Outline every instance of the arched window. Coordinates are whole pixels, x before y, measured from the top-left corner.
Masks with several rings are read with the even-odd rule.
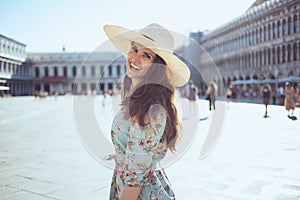
[[[271,49],[269,47],[268,52],[268,57],[267,64],[270,65],[271,63]]]
[[[8,73],[11,73],[11,63],[8,62]]]
[[[76,73],[77,69],[76,71],[76,66],[73,66],[72,69],[72,76],[75,77],[76,77]]]
[[[252,68],[255,68],[255,52],[253,52],[252,55],[252,62],[251,65],[252,63]]]
[[[247,61],[246,61],[248,65],[248,69],[249,68],[253,67],[251,65],[251,53],[249,53],[247,57]]]
[[[92,77],[96,76],[95,67],[96,66],[91,66],[91,75]]]
[[[258,62],[257,66],[260,67],[261,67],[262,63],[262,53],[260,50],[258,53]]]
[[[104,71],[104,66],[102,64],[100,67],[100,71],[101,77],[103,75]]]
[[[44,73],[46,77],[49,76],[49,70],[47,66],[46,65]]]
[[[260,66],[259,65],[259,52],[256,52],[256,67]]]
[[[276,54],[275,47],[273,47],[272,52],[272,63],[273,65],[276,64],[276,60],[275,57],[276,59]]]
[[[256,29],[256,40],[255,41],[257,45],[258,41],[259,43],[260,37],[259,29]]]
[[[58,69],[55,65],[54,70],[54,76],[58,76]]]
[[[283,27],[282,34],[283,36],[287,35],[287,24],[285,18],[283,21]]]
[[[298,52],[297,43],[294,43],[293,46],[293,60],[296,61],[297,59]]]
[[[263,33],[263,31],[261,27],[259,31],[260,36],[259,37],[259,41],[262,42],[263,40],[263,36],[264,38]]]
[[[264,41],[268,40],[267,39],[268,33],[267,32],[267,28],[268,27],[264,26],[264,32],[263,37],[264,35]]]
[[[120,65],[117,65],[117,76],[120,77],[121,73],[121,69]]]
[[[39,67],[36,67],[35,70],[35,76],[37,79],[40,75],[39,71]]]
[[[3,62],[3,71],[6,72],[6,62]]]
[[[287,34],[290,35],[292,32],[293,27],[293,23],[291,19],[291,17],[289,17],[288,20],[288,30]]]
[[[68,76],[67,72],[67,68],[68,67],[64,66],[63,71],[63,76],[67,77]]]
[[[277,24],[277,37],[281,37],[281,31],[282,33],[280,21],[278,21]]]
[[[294,15],[294,21],[293,19],[294,23],[293,33],[294,31],[294,33],[298,33],[299,31],[299,23],[297,15]]]
[[[265,49],[263,52],[263,65],[266,65],[266,59],[267,53]]]
[[[273,23],[273,38],[271,39],[275,39],[276,37],[276,26],[274,22]]]
[[[249,34],[249,45],[255,44],[254,43],[254,34],[255,36],[254,31],[251,31],[253,32]]]
[[[109,64],[108,69],[109,76],[112,76],[112,66],[110,65]]]
[[[283,64],[286,60],[285,58],[286,56],[286,48],[284,45],[282,48],[282,62]]]
[[[291,46],[292,45],[288,44],[287,49],[287,61],[290,62],[291,60]]]
[[[280,47],[278,45],[277,50],[276,54],[277,52],[277,64],[281,63],[280,62]]]
[[[81,73],[82,71],[82,75],[83,77],[86,76],[86,67],[84,66],[82,66]]]
[[[270,24],[268,24],[268,30],[267,28],[268,33],[268,37],[267,40],[270,40],[271,38],[271,30],[272,32]]]

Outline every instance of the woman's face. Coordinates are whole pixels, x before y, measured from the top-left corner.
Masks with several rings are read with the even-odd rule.
[[[157,55],[153,51],[135,42],[132,42],[131,48],[127,56],[126,69],[126,73],[128,77],[132,79],[133,82],[139,82],[142,77],[147,73],[152,65],[154,58]]]

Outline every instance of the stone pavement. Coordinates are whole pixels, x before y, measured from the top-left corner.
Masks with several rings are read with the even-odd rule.
[[[209,128],[213,111],[208,111],[207,101],[199,100],[200,118],[207,119],[198,122],[198,135],[185,155],[166,169],[168,175],[179,200],[201,199],[206,200],[300,200],[300,120],[293,121],[287,118],[283,106],[270,106],[269,111],[270,118],[263,118],[264,111],[263,105],[239,103],[231,103],[226,111],[226,117],[221,138],[212,152],[207,158],[200,160],[199,155],[203,139]],[[108,193],[112,170],[105,167],[92,158],[88,152],[84,149],[75,130],[72,107],[72,97],[62,97],[36,100],[32,97],[0,98],[0,200],[7,200],[17,199],[22,200],[49,200],[54,199],[103,200],[108,199]],[[300,119],[300,108],[295,111],[296,116]],[[224,102],[217,102],[217,109]]]

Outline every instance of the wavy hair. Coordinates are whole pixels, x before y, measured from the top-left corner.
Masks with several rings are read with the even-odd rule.
[[[175,147],[178,140],[181,127],[181,123],[179,119],[176,107],[174,103],[175,91],[176,90],[175,86],[171,84],[167,75],[167,66],[164,60],[160,56],[156,55],[153,61],[153,63],[146,75],[144,76],[142,81],[136,88],[132,88],[132,83],[130,78],[126,74],[123,80],[122,93],[121,92],[122,100],[121,105],[128,109],[127,116],[125,115],[126,118],[132,117],[136,117],[138,122],[141,127],[146,125],[146,120],[148,116],[148,112],[151,106],[151,105],[158,104],[162,106],[167,112],[166,119],[166,126],[163,135],[167,141],[168,147],[172,152],[176,151]]]

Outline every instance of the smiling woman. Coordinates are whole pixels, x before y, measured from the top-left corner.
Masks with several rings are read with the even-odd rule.
[[[149,70],[152,65],[153,62],[156,55],[152,50],[146,48],[138,43],[132,42],[131,49],[128,54],[127,56],[127,60],[126,65],[127,71],[126,73],[129,78],[131,78],[132,82],[133,82],[133,86],[135,86],[142,80],[140,80]]]
[[[175,199],[175,195],[163,168],[161,168],[159,163],[165,156],[168,150],[175,152],[177,139],[181,130],[181,121],[177,113],[177,109],[174,103],[174,98],[176,87],[180,87],[187,83],[190,77],[190,72],[188,67],[172,53],[173,43],[173,38],[170,32],[163,27],[157,24],[151,24],[139,32],[133,31],[119,26],[107,25],[104,27],[104,31],[116,47],[126,58],[126,74],[123,80],[122,93],[122,108],[118,114],[114,118],[111,130],[111,137],[116,151],[115,160],[116,166],[112,177],[110,200],[136,200],[165,199]]]

